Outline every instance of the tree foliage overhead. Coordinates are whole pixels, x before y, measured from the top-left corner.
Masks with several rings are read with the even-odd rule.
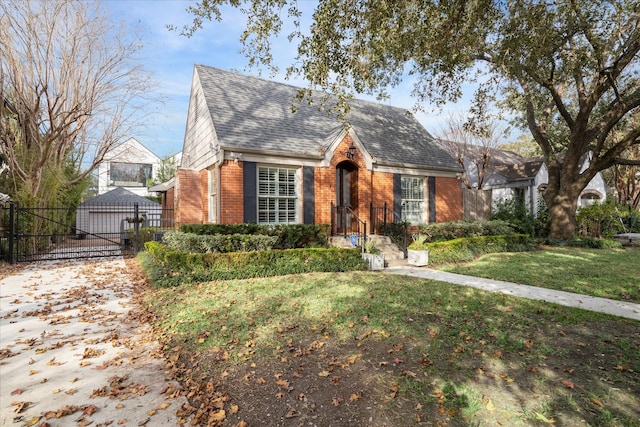
[[[24,0],[7,0],[0,2],[0,109],[0,152],[8,168],[8,191],[16,199],[45,203],[57,200],[58,192],[83,181],[99,163],[108,149],[131,132],[148,97],[149,79],[140,68],[136,55],[141,46],[130,30],[112,25],[98,2],[85,2],[73,0],[38,1]]]
[[[475,95],[475,109],[485,111],[487,104],[499,99],[502,107],[515,111],[540,147],[549,171],[549,181],[545,196],[551,215],[551,232],[554,237],[572,237],[575,233],[575,211],[580,193],[597,172],[616,164],[633,162],[622,157],[628,148],[640,142],[640,128],[621,126],[625,117],[638,111],[640,104],[640,3],[635,0],[451,0],[430,1],[410,0],[322,0],[316,4],[309,30],[301,28],[301,4],[294,0],[251,0],[243,9],[249,20],[242,41],[250,62],[271,66],[273,59],[270,49],[272,37],[281,31],[286,20],[294,25],[289,39],[298,41],[298,56],[287,72],[307,79],[312,87],[340,95],[346,109],[349,94],[366,93],[384,96],[387,88],[395,86],[408,75],[414,83],[413,94],[418,104],[431,103],[440,104],[460,98],[462,82],[475,81],[479,85]],[[221,5],[241,6],[237,0],[202,0],[189,9],[195,16],[193,26],[184,29],[187,34],[197,30],[206,19],[221,19]],[[588,152],[592,154],[588,168],[581,167]],[[624,134],[614,139],[608,136],[616,128]]]

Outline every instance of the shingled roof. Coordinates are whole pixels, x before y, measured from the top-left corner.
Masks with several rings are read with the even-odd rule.
[[[122,187],[118,187],[110,191],[92,198],[80,204],[80,206],[114,205],[132,205],[137,202],[141,206],[153,206],[160,207],[160,205],[144,197],[138,195]]]
[[[309,105],[305,102],[299,104],[294,100],[299,88],[290,85],[242,75],[203,65],[196,65],[196,70],[220,145],[226,149],[260,151],[290,155],[309,155],[320,156],[344,127],[343,123],[335,117],[319,110],[317,105]],[[449,155],[435,143],[433,136],[422,126],[408,110],[361,100],[351,100],[351,111],[346,118],[359,140],[379,165],[427,168],[456,171],[462,170]],[[292,105],[296,105],[296,112],[292,112]]]

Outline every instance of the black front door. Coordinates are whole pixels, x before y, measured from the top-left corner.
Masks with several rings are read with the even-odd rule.
[[[337,229],[337,233],[348,232],[352,224],[350,210],[357,214],[358,200],[358,191],[357,187],[358,177],[358,169],[353,163],[346,161],[337,165],[336,170],[336,181]]]

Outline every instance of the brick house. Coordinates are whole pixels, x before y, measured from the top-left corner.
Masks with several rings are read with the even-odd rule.
[[[347,117],[350,126],[314,106],[296,103],[295,97],[299,88],[197,64],[194,69],[181,164],[172,183],[163,187],[165,204],[173,200],[176,224],[195,223],[307,223],[332,224],[334,232],[341,232],[357,223],[367,222],[367,233],[374,231],[374,223],[386,214],[387,221],[396,216],[414,223],[441,222],[462,219],[461,185],[457,177],[462,171],[451,157],[435,143],[433,138],[407,110],[376,103],[353,100]]]

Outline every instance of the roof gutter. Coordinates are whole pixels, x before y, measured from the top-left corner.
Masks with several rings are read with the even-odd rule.
[[[319,153],[315,154],[311,153],[295,153],[283,151],[269,150],[263,150],[249,149],[227,146],[220,146],[220,149],[226,152],[230,152],[247,154],[258,155],[265,155],[278,156],[292,158],[302,158],[307,159],[320,160],[324,159],[324,153]]]

